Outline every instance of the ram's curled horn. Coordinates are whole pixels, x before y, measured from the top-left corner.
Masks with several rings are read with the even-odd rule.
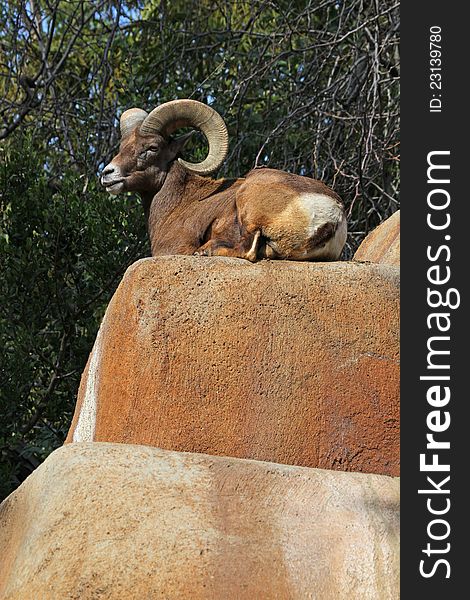
[[[132,108],[127,110],[121,115],[120,122],[120,128],[121,136],[124,140],[133,130],[143,122],[148,115],[148,113],[142,109],[136,108]]]
[[[180,163],[189,170],[201,175],[207,175],[217,170],[224,160],[228,149],[228,131],[222,118],[213,108],[194,100],[182,99],[168,102],[152,110],[145,119],[141,126],[140,133],[145,134],[158,133],[166,138],[179,128],[186,127],[194,127],[203,133],[207,139],[209,147],[208,155],[204,161],[195,164],[179,159]]]

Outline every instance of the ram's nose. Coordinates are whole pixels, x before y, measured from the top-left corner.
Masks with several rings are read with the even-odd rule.
[[[115,173],[116,169],[112,164],[108,164],[103,170],[101,174],[100,180],[102,184],[105,184],[107,180],[109,180],[111,176]]]
[[[120,193],[124,190],[124,179],[122,176],[121,171],[118,165],[113,165],[113,163],[109,163],[103,170],[101,173],[100,180],[101,185],[112,195],[116,195]]]

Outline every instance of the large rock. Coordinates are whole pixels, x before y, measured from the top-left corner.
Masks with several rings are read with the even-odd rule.
[[[147,447],[118,444],[72,444],[54,452],[0,507],[0,597],[4,600],[139,600],[160,598],[202,600],[289,600],[293,599],[340,600],[395,600],[399,595],[398,480],[382,476],[333,472],[235,459],[171,452]]]
[[[354,260],[367,261],[400,266],[400,211],[398,210],[390,217],[383,222],[366,236],[354,255]]]
[[[83,378],[68,441],[104,441],[150,445],[168,449],[265,460],[287,464],[398,475],[399,464],[399,280],[397,267],[353,263],[303,263],[276,261],[252,264],[240,259],[180,256],[145,259],[130,267],[109,305]]]

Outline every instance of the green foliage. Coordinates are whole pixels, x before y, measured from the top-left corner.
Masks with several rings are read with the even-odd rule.
[[[89,181],[72,170],[63,171],[60,180],[51,181],[44,167],[45,155],[30,137],[17,136],[1,152],[0,183],[0,249],[2,281],[2,309],[0,317],[0,443],[1,461],[0,474],[1,492],[5,493],[15,486],[54,448],[62,443],[68,428],[80,378],[108,300],[127,266],[148,251],[141,210],[136,198],[125,196],[111,199],[99,189],[94,179]]]
[[[61,444],[68,429],[80,378],[106,306],[127,265],[149,252],[141,209],[136,197],[109,197],[99,187],[96,175],[115,153],[119,140],[117,117],[133,105],[149,110],[160,103],[177,98],[193,98],[210,104],[225,118],[230,134],[230,151],[220,176],[238,176],[261,164],[323,179],[343,196],[349,216],[348,258],[368,231],[398,208],[399,170],[399,99],[398,4],[392,0],[366,4],[361,0],[263,0],[214,2],[207,0],[17,0],[0,3],[0,143],[0,267],[1,271],[0,326],[0,495],[9,492],[55,447]],[[200,140],[189,149],[192,160],[202,160],[206,146]]]

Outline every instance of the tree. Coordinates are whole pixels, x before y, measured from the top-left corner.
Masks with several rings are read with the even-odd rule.
[[[79,380],[105,307],[127,265],[149,252],[138,200],[132,196],[111,200],[99,187],[95,176],[117,150],[118,138],[117,116],[131,105],[149,109],[166,100],[189,97],[211,104],[226,120],[232,143],[221,175],[240,175],[259,163],[323,179],[341,194],[348,208],[350,233],[345,258],[349,257],[367,232],[398,208],[398,147],[399,103],[398,3],[391,0],[307,0],[301,1],[165,0],[8,0],[0,6],[0,19],[6,26],[0,32],[0,133],[2,160],[0,180],[0,255],[2,274],[0,440],[4,494],[17,485],[32,468],[63,440],[74,404]],[[205,149],[200,144],[191,151],[199,158]]]
[[[62,443],[67,431],[80,377],[110,294],[116,286],[126,267],[148,251],[140,207],[125,197],[110,203],[105,201],[95,182],[77,185],[76,172],[63,172],[60,183],[51,181],[43,168],[45,157],[30,137],[26,136],[1,152],[0,187],[0,249],[2,280],[2,313],[0,319],[0,449],[2,454],[0,480],[7,490],[15,486],[54,448]]]

